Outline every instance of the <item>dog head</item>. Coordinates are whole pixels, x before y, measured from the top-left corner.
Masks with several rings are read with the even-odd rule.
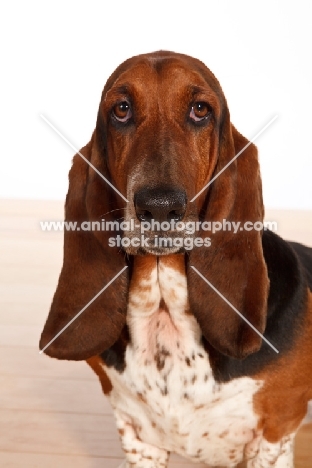
[[[117,231],[65,232],[64,264],[49,316],[41,340],[42,347],[102,289],[126,264],[125,255],[163,255],[185,252],[190,306],[200,325],[206,339],[221,352],[236,357],[243,357],[259,349],[261,340],[208,285],[197,277],[191,266],[195,266],[233,306],[237,309],[262,333],[265,327],[268,278],[262,251],[261,232],[255,231],[221,231],[213,236],[209,247],[204,244],[206,234],[201,227],[203,222],[238,221],[242,223],[264,220],[260,176],[256,149],[232,126],[226,101],[218,81],[202,62],[184,55],[167,52],[157,52],[132,58],[120,65],[107,81],[101,98],[95,131],[91,141],[82,151],[91,167],[76,154],[70,176],[70,185],[66,203],[66,219],[115,222]],[[72,359],[85,359],[110,347],[117,339],[125,323],[128,274],[124,271],[111,288],[107,288],[88,308],[87,314],[81,316],[47,349],[47,353],[56,357]],[[243,149],[241,156],[234,158]]]

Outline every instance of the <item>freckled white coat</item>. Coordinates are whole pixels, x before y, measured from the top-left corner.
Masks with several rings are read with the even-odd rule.
[[[105,371],[111,380],[113,387],[110,397],[127,460],[123,466],[143,468],[166,467],[170,452],[175,452],[192,461],[203,462],[213,466],[235,467],[244,457],[253,458],[249,463],[249,467],[271,467],[272,460],[280,468],[290,467],[289,454],[292,438],[280,444],[267,444],[256,431],[258,418],[253,409],[253,395],[263,386],[261,382],[248,377],[238,378],[223,384],[217,383],[213,376],[208,356],[202,346],[200,329],[195,319],[188,309],[186,277],[163,263],[161,258],[147,279],[143,279],[130,290],[129,305],[127,319],[132,341],[126,349],[126,368],[122,374],[105,366]],[[278,462],[282,444],[284,456]]]

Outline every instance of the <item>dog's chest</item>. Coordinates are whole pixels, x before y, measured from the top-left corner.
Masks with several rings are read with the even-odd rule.
[[[110,398],[115,411],[118,426],[123,432],[126,424],[131,425],[140,440],[166,450],[178,453],[193,460],[214,464],[227,465],[236,463],[241,460],[245,446],[253,440],[257,423],[257,418],[253,410],[252,398],[262,384],[248,377],[236,379],[224,384],[218,384],[214,379],[208,357],[201,344],[201,332],[195,319],[188,310],[186,279],[184,275],[167,265],[160,259],[155,267],[130,289],[128,319],[131,341],[126,350],[126,369],[121,373],[109,368],[105,369],[111,379],[113,387]]]

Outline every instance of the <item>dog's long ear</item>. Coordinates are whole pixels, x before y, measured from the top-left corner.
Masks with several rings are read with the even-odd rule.
[[[40,341],[41,350],[110,282],[125,266],[124,255],[108,245],[108,232],[94,232],[89,230],[91,220],[101,222],[101,217],[110,220],[108,213],[116,207],[112,190],[100,176],[77,154],[73,160],[73,165],[69,174],[69,189],[66,200],[65,213],[65,221],[77,222],[79,230],[71,231],[65,230],[64,239],[64,261],[58,284],[47,320]],[[110,347],[118,338],[125,323],[127,295],[127,269],[121,275],[88,306],[80,316],[45,349],[46,354],[59,359],[82,360],[97,354]],[[97,152],[94,134],[90,143],[81,150],[82,154],[97,167],[103,175],[107,177],[107,171]]]
[[[262,189],[256,147],[251,143],[233,163],[210,185],[203,207],[205,221],[217,221],[240,222],[240,227],[236,234],[232,230],[221,231],[211,235],[211,246],[192,250],[188,267],[189,297],[191,309],[196,317],[202,329],[204,337],[221,353],[237,358],[243,358],[259,349],[262,342],[261,338],[209,285],[204,282],[190,266],[196,267],[207,279],[260,333],[264,332],[266,321],[267,302],[269,282],[262,249],[262,231],[244,229],[244,222],[254,223],[258,221],[262,222],[264,214],[262,198]],[[218,174],[231,159],[249,143],[231,124],[228,111],[220,133],[218,158],[212,177]],[[262,227],[257,223],[256,228]],[[201,235],[208,236],[207,232]]]

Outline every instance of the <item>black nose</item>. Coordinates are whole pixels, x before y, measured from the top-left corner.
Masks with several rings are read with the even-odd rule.
[[[186,209],[186,205],[187,201],[185,192],[181,190],[169,188],[142,188],[134,195],[134,202],[137,218],[141,221],[150,221],[153,219],[158,222],[169,221],[180,221],[184,216]]]

